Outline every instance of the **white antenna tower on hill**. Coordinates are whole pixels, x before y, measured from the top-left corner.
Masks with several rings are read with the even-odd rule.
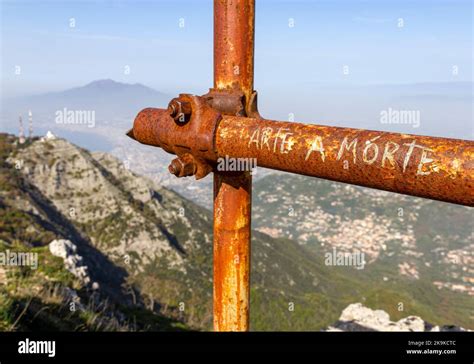
[[[32,113],[30,109],[28,112],[29,128],[28,134],[28,138],[31,142],[33,131],[33,122]]]
[[[23,121],[21,115],[19,117],[19,143],[22,144],[25,142],[24,132]]]

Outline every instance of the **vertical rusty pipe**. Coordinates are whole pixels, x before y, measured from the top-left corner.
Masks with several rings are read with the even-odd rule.
[[[254,33],[255,11],[255,0],[214,0],[214,88],[222,90],[242,90],[246,98],[247,103],[253,90],[254,72]]]
[[[251,221],[251,175],[247,172],[234,173],[217,171],[214,174],[214,241],[213,258],[214,264],[213,319],[215,331],[247,331],[249,326],[250,237]],[[214,88],[219,90],[238,91],[243,92],[245,99],[245,109],[249,111],[249,102],[253,89],[254,31],[255,0],[214,0]]]

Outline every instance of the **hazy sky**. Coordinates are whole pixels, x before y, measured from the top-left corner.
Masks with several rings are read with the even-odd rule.
[[[86,84],[93,80],[107,78],[130,83],[140,82],[164,92],[175,93],[181,91],[202,92],[212,85],[212,1],[48,1],[36,0],[32,1],[1,1],[1,48],[2,68],[1,83],[4,96],[20,95],[63,89]],[[257,0],[256,24],[255,85],[258,90],[276,90],[283,87],[299,88],[303,93],[308,92],[318,83],[376,84],[451,81],[472,81],[472,1],[445,0],[405,1],[398,0],[293,1]],[[21,67],[21,74],[15,74],[16,66]]]

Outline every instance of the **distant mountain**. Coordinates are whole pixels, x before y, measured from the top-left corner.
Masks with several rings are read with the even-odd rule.
[[[133,112],[137,111],[137,103],[141,103],[139,107],[143,108],[142,104],[153,101],[155,104],[164,101],[169,101],[168,96],[148,87],[138,83],[130,84],[117,82],[110,79],[105,79],[92,82],[84,86],[73,88],[68,90],[27,97],[25,101],[45,105],[52,104],[56,107],[61,104],[68,108],[91,109],[100,112],[104,106],[110,107],[109,111],[119,116],[126,106]]]
[[[100,122],[127,118],[132,120],[137,113],[146,106],[165,107],[169,101],[170,96],[138,83],[130,84],[117,82],[109,79],[93,81],[83,86],[62,91],[11,99],[3,103],[2,117],[4,121],[9,120],[4,127],[13,126],[16,130],[18,117],[20,114],[26,119],[28,111],[31,110],[34,116],[35,126],[49,127],[54,130],[56,113],[65,109],[74,110],[94,111],[96,120]]]
[[[119,145],[123,143],[120,137],[130,128],[137,113],[145,107],[166,107],[171,97],[139,83],[131,84],[118,82],[108,79],[94,81],[84,86],[72,88],[67,90],[5,100],[2,100],[2,105],[0,119],[0,131],[18,134],[18,118],[22,115],[26,131],[28,127],[28,112],[32,111],[33,121],[33,134],[38,135],[44,135],[49,130],[91,150],[110,151],[114,145]],[[73,123],[61,122],[61,118],[65,118],[68,112],[79,113],[85,117],[76,117]]]

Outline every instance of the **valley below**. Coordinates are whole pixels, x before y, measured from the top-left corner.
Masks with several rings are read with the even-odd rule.
[[[0,141],[0,252],[13,251],[37,254],[38,268],[0,265],[0,330],[110,330],[114,331],[171,330],[210,330],[212,326],[212,175],[198,181],[193,178],[177,178],[169,173],[167,168],[173,156],[157,148],[141,145],[126,136],[136,114],[144,106],[165,107],[169,96],[139,84],[123,84],[107,79],[61,92],[34,96],[5,103]],[[455,325],[474,330],[474,211],[470,208],[258,168],[253,180],[251,283],[251,330],[299,331],[322,330],[336,322],[346,307],[357,302],[372,310],[384,310],[395,322],[413,314],[434,325]],[[55,123],[55,111],[64,110],[94,110],[94,126]],[[33,137],[22,144],[16,135],[18,115],[25,115],[33,109]],[[328,255],[346,257],[351,254],[358,264],[328,264]]]

